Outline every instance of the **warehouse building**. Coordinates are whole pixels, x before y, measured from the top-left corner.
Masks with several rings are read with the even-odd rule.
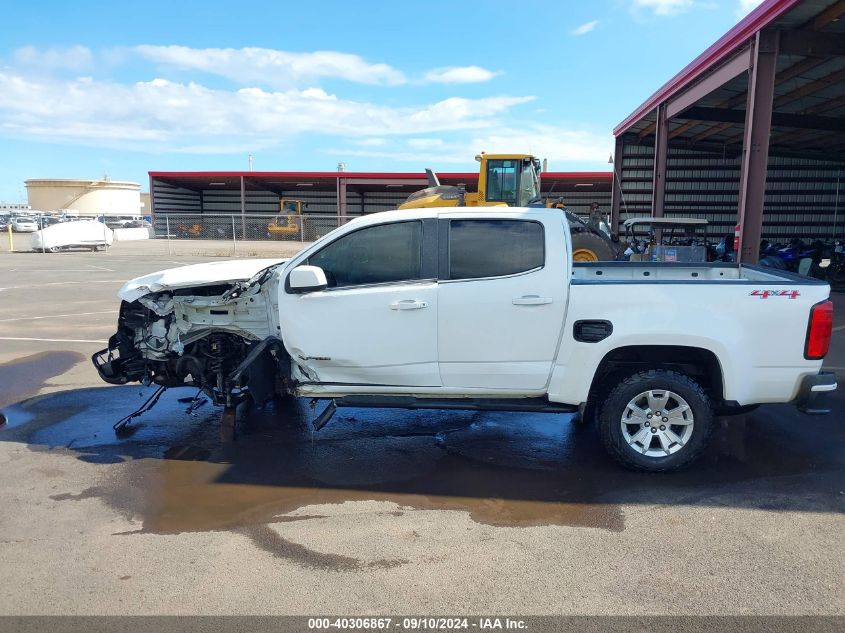
[[[614,186],[612,209],[614,222],[638,215],[706,217],[719,233],[733,235],[736,224],[741,228],[741,261],[757,262],[760,239],[787,241],[791,238],[832,240],[843,236],[842,187],[845,174],[845,18],[845,0],[767,0],[663,86],[615,128],[614,171],[621,186]]]
[[[157,231],[163,231],[169,218],[183,223],[185,218],[195,215],[212,216],[220,214],[252,216],[278,214],[281,199],[302,201],[303,214],[325,216],[331,227],[357,216],[394,209],[412,193],[426,187],[427,181],[424,173],[358,172],[247,172],[150,172],[151,205]],[[610,172],[544,172],[541,179],[543,195],[548,198],[562,198],[571,210],[586,215],[590,204],[596,202],[606,211],[610,210],[612,176]],[[469,193],[477,190],[478,173],[437,173],[442,184],[464,186]]]

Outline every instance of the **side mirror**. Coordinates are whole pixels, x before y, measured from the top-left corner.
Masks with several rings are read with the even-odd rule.
[[[325,289],[328,285],[327,279],[324,271],[320,268],[316,266],[304,265],[299,265],[290,272],[288,279],[288,284],[291,291],[295,293],[301,293],[321,290]]]

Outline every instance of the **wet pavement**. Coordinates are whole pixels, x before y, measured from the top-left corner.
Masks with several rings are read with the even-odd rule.
[[[595,429],[571,423],[571,415],[341,409],[329,426],[315,434],[310,426],[315,414],[305,400],[281,401],[239,411],[239,437],[233,445],[220,445],[218,434],[220,409],[207,404],[190,415],[184,411],[195,390],[168,390],[156,408],[134,423],[127,437],[117,438],[109,426],[152,393],[150,387],[87,388],[40,397],[6,409],[7,426],[0,434],[0,442],[22,442],[32,450],[60,451],[92,464],[121,464],[121,468],[77,494],[63,493],[50,498],[63,501],[97,498],[142,524],[137,531],[161,534],[216,530],[242,530],[254,537],[254,527],[285,520],[299,507],[366,500],[385,501],[407,508],[461,510],[481,524],[514,527],[559,525],[623,531],[625,504],[707,504],[714,488],[753,482],[764,489],[766,480],[779,480],[778,488],[733,501],[736,505],[760,510],[845,511],[845,493],[810,501],[822,481],[845,483],[845,428],[838,416],[806,417],[786,407],[765,407],[749,415],[722,419],[706,457],[686,472],[659,476],[622,471],[603,454]],[[274,545],[255,538],[258,545],[272,549]]]
[[[516,613],[842,613],[845,603],[843,558],[845,544],[845,395],[835,393],[833,415],[809,418],[786,406],[765,406],[746,416],[721,420],[705,457],[686,472],[667,475],[636,474],[622,470],[604,454],[594,428],[573,424],[571,415],[343,409],[317,434],[310,429],[315,413],[304,399],[239,410],[239,438],[231,445],[219,444],[219,410],[207,403],[191,415],[185,411],[194,390],[168,390],[154,409],[136,421],[129,436],[117,438],[110,426],[148,398],[151,390],[138,386],[112,387],[98,383],[88,358],[113,327],[114,314],[88,318],[82,343],[11,341],[0,352],[0,473],[0,591],[0,612],[34,613],[377,613],[505,610]],[[71,338],[66,322],[28,324],[19,302],[3,314],[0,335],[12,338]],[[87,290],[98,305],[78,311],[107,312],[117,283],[106,280],[151,264],[112,259]],[[842,366],[841,329],[835,333],[831,366]],[[40,310],[64,315],[53,302]],[[60,289],[72,301],[75,286]]]

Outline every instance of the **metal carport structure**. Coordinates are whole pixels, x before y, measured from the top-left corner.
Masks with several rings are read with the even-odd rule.
[[[427,186],[426,174],[422,172],[261,172],[239,171],[175,172],[150,171],[150,182],[152,215],[221,213],[230,214],[272,214],[278,212],[280,199],[300,199],[309,204],[307,213],[335,216],[342,222],[351,217],[395,208],[412,193]],[[541,182],[543,196],[549,198],[563,197],[569,208],[577,213],[587,214],[590,203],[597,202],[606,209],[610,206],[611,172],[543,172]],[[442,184],[464,186],[469,192],[477,189],[478,172],[437,172]]]
[[[757,262],[764,217],[779,214],[788,218],[779,221],[791,234],[811,237],[825,234],[832,220],[832,233],[835,237],[839,208],[839,179],[845,163],[845,23],[845,0],[767,0],[657,91],[615,129],[614,171],[619,185],[613,187],[612,218],[615,227],[633,195],[641,213],[648,195],[648,211],[660,218],[667,212],[669,191],[673,213],[694,211],[725,226],[731,205],[740,229],[740,261]],[[650,166],[649,183],[643,172]]]

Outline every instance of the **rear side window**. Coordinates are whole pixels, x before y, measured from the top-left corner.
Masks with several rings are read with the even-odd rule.
[[[330,287],[340,287],[421,279],[421,222],[412,221],[368,227],[343,236],[310,257],[307,263],[324,269]]]
[[[503,276],[524,272],[542,267],[544,263],[544,234],[543,227],[539,222],[521,220],[469,219],[469,220],[451,220],[449,235],[449,279],[462,279]]]

